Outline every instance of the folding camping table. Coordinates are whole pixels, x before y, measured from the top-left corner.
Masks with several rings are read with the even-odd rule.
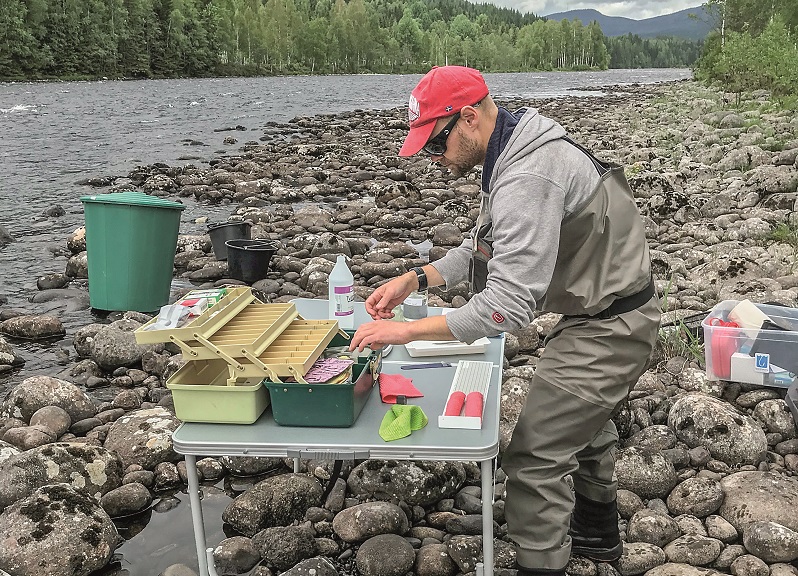
[[[200,576],[216,576],[211,547],[207,549],[196,464],[197,456],[249,456],[293,458],[297,469],[300,459],[363,459],[479,461],[481,468],[482,505],[483,563],[477,566],[477,576],[493,576],[493,460],[498,454],[499,443],[498,430],[504,337],[491,338],[485,353],[476,354],[415,358],[410,357],[403,346],[396,346],[383,361],[382,371],[391,374],[400,373],[413,379],[414,384],[425,396],[407,400],[421,407],[430,420],[427,426],[400,440],[386,442],[377,434],[388,405],[381,403],[378,389],[373,391],[355,423],[347,428],[294,427],[277,425],[268,409],[253,425],[229,424],[183,423],[173,434],[174,449],[185,456],[188,474],[188,487]],[[457,364],[461,360],[487,361],[493,364],[490,386],[484,405],[482,429],[476,430],[438,428],[437,419],[444,409]],[[325,319],[328,309],[326,300],[296,299],[297,311],[305,318]],[[435,361],[451,362],[452,366],[408,371],[400,369],[403,364]],[[355,303],[355,326],[370,320],[362,303]],[[440,309],[430,308],[430,314],[440,314]]]

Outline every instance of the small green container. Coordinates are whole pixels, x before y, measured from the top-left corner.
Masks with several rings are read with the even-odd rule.
[[[360,356],[353,368],[353,382],[337,384],[274,383],[267,380],[263,383],[269,391],[273,417],[277,424],[287,426],[324,427],[349,427],[355,422],[378,379],[382,363],[381,352],[377,351],[365,356]],[[338,334],[330,343],[329,347],[345,345],[349,342]],[[347,331],[350,335],[354,333]]]
[[[169,302],[169,298],[181,213],[186,207],[182,204],[162,199],[139,192],[124,192],[81,197],[85,214],[90,304],[92,308],[107,310],[153,312]]]
[[[264,386],[262,377],[240,379],[233,385],[227,385],[229,373],[227,363],[223,360],[199,360],[188,362],[167,380],[167,386],[172,392],[176,416],[183,422],[229,423],[250,424],[257,420],[269,404],[269,394]]]

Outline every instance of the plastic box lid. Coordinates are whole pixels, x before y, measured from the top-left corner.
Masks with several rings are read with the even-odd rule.
[[[84,196],[80,198],[81,202],[86,203],[114,204],[119,205],[141,206],[155,208],[164,208],[181,210],[185,210],[186,206],[180,203],[167,200],[140,192],[122,192],[120,193],[113,193]]]

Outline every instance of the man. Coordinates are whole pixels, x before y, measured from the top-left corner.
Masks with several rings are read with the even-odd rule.
[[[433,160],[459,176],[482,164],[482,206],[473,236],[439,260],[405,274],[379,287],[366,301],[366,309],[376,321],[362,325],[353,338],[352,349],[423,340],[453,339],[470,342],[480,337],[521,329],[532,321],[535,309],[564,314],[549,336],[529,389],[529,395],[501,464],[508,477],[505,509],[510,536],[516,544],[519,576],[562,576],[572,552],[600,561],[614,561],[623,553],[617,523],[616,486],[612,453],[619,436],[611,418],[645,369],[657,335],[661,315],[653,286],[644,228],[622,169],[601,162],[570,140],[561,126],[532,109],[512,113],[495,105],[480,72],[466,67],[433,67],[412,92],[409,109],[410,130],[399,155],[408,156],[424,150]],[[469,277],[475,294],[466,305],[448,314],[405,323],[384,321],[412,290],[435,286],[451,287]],[[565,481],[569,474],[576,494]]]

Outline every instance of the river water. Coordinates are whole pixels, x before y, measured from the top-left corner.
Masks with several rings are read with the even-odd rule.
[[[0,83],[0,223],[16,241],[0,249],[0,296],[8,299],[7,307],[39,314],[52,311],[67,325],[67,338],[53,344],[13,343],[27,362],[24,367],[0,378],[0,398],[13,386],[32,374],[58,374],[55,351],[60,348],[74,356],[69,335],[79,327],[100,319],[87,310],[51,310],[45,305],[28,302],[37,291],[35,279],[44,274],[64,271],[66,236],[84,223],[80,197],[96,190],[76,183],[89,177],[125,176],[137,165],[161,162],[172,165],[204,164],[214,157],[235,152],[236,146],[223,146],[224,137],[233,136],[241,143],[259,139],[267,122],[283,123],[294,117],[366,109],[382,109],[404,106],[420,75],[361,75],[167,80],[36,83]],[[494,97],[548,98],[569,95],[601,95],[602,87],[679,80],[692,77],[688,69],[649,69],[485,75]],[[195,565],[187,502],[166,514],[154,512],[148,526],[119,549],[119,563],[131,576],[153,576],[175,561]],[[203,206],[184,198],[188,208],[182,213],[181,233],[204,232],[204,225],[193,223],[198,216],[224,220],[233,209],[228,206]],[[221,504],[205,512],[211,544],[219,541]],[[67,214],[49,218],[42,213],[59,204]],[[247,131],[224,131],[242,125]]]

